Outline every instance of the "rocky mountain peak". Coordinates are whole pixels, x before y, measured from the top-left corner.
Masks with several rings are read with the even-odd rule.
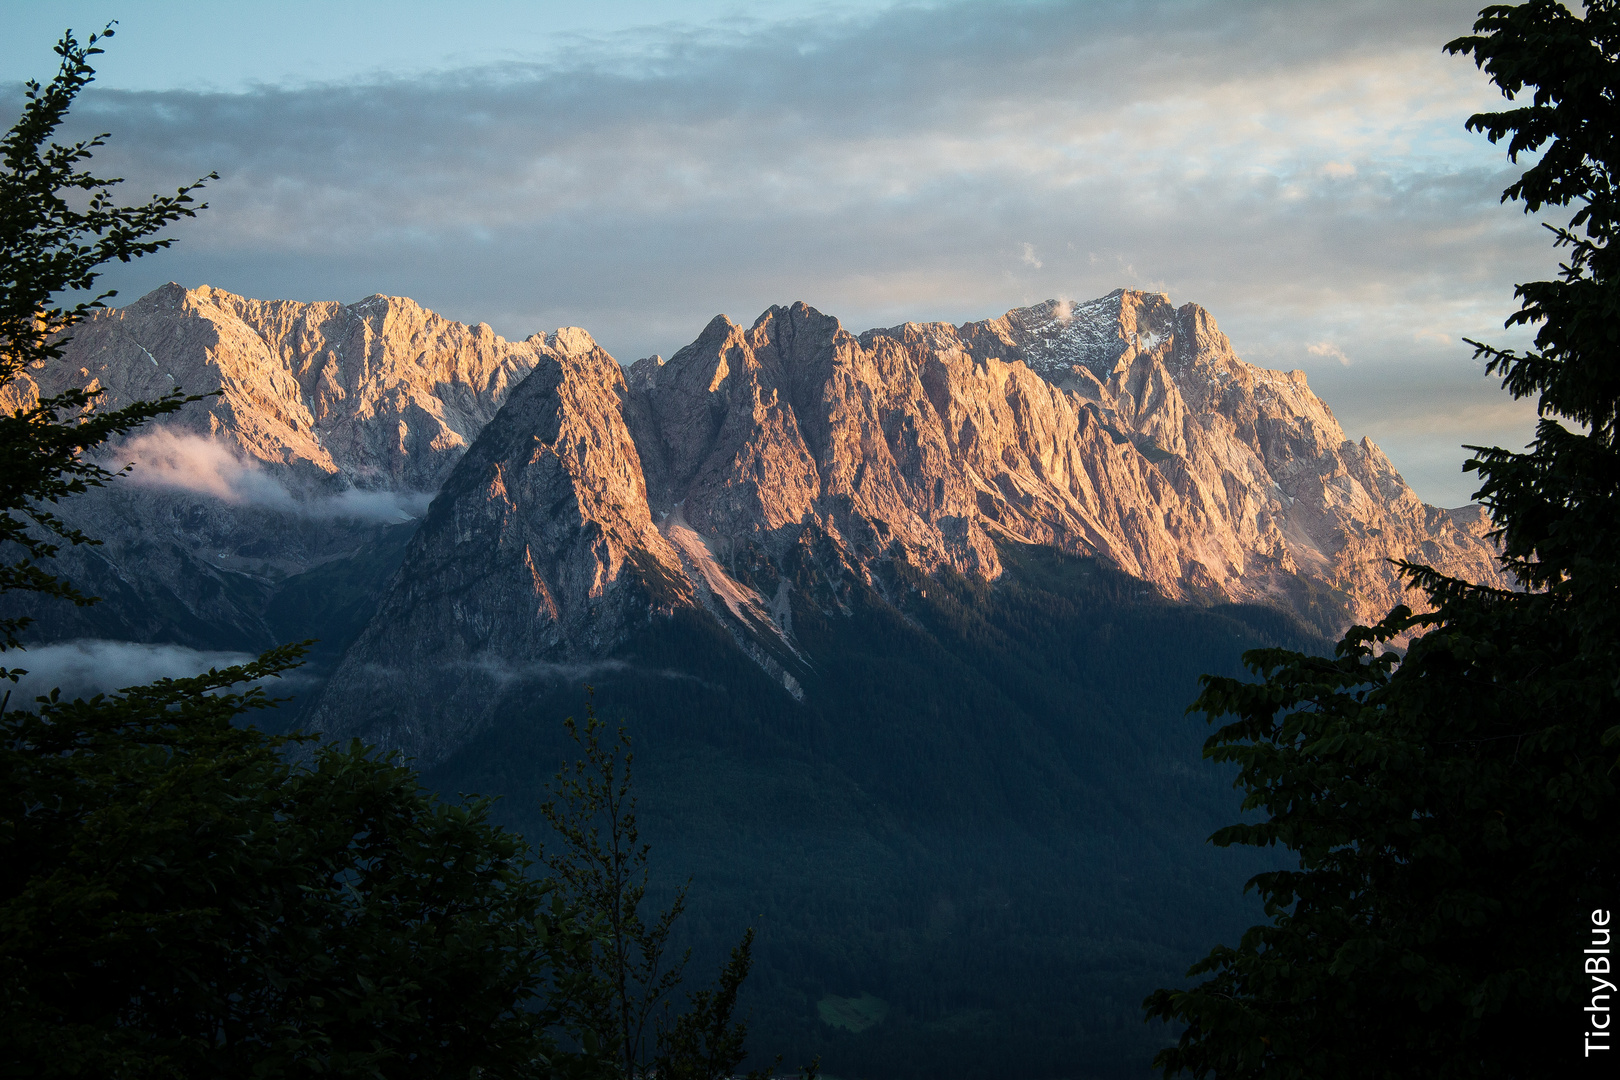
[[[412,686],[410,701],[400,701],[393,738],[432,760],[458,746],[514,682],[566,671],[585,672],[638,624],[696,600],[679,556],[652,521],[639,454],[622,416],[625,375],[609,354],[594,345],[589,351],[544,356],[456,466],[411,543],[405,564],[371,622],[347,654],[322,699],[317,721],[341,728],[345,717],[369,714],[378,700],[394,701],[402,679]]]
[[[506,342],[484,324],[469,326],[444,319],[406,298],[374,295],[352,304],[249,299],[206,285],[190,290],[171,283],[122,308],[101,310],[73,330],[68,364],[51,369],[44,393],[93,380],[105,390],[111,407],[179,387],[190,393],[223,392],[216,398],[193,404],[165,426],[224,441],[251,460],[290,468],[308,485],[431,491],[437,489],[453,464],[542,354],[583,355],[596,346],[588,334],[575,328],[519,343]]]
[[[99,310],[73,330],[63,361],[28,373],[8,385],[3,406],[14,407],[74,385],[100,387],[110,408],[174,389],[213,395],[144,428],[106,452],[112,466],[135,462],[130,477],[63,504],[62,514],[106,545],[64,552],[64,570],[88,590],[118,599],[85,611],[41,610],[38,631],[55,636],[118,634],[206,647],[265,647],[276,639],[260,608],[277,584],[321,564],[377,546],[382,532],[421,514],[465,451],[537,364],[604,355],[585,331],[569,327],[519,343],[504,341],[487,326],[456,324],[405,298],[374,295],[352,304],[254,300],[206,285],[189,290],[173,282],[122,308]]]
[[[835,320],[801,304],[768,309],[748,330],[719,318],[651,378],[633,379],[626,410],[647,468],[654,506],[679,506],[694,529],[721,545],[757,542],[778,553],[811,526],[869,554],[897,550],[927,568],[943,565],[993,578],[1000,572],[997,540],[1036,543],[1103,557],[1176,597],[1218,593],[1234,599],[1285,599],[1304,588],[1300,576],[1322,579],[1343,597],[1345,617],[1373,618],[1401,597],[1401,585],[1386,561],[1412,549],[1479,580],[1499,580],[1490,544],[1473,533],[1454,533],[1450,516],[1422,505],[1372,443],[1352,444],[1300,372],[1273,372],[1242,362],[1210,314],[1194,303],[1175,307],[1164,294],[1120,290],[1085,304],[1054,300],[963,326],[912,323],[852,337]]]

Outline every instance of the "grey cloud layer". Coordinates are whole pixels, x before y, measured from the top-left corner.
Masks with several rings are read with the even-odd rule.
[[[149,683],[158,679],[191,677],[206,671],[245,664],[256,658],[252,654],[218,651],[201,651],[171,644],[152,644],[94,639],[82,639],[38,646],[7,655],[7,665],[27,670],[12,690],[10,707],[29,707],[36,697],[47,695],[54,688],[60,688],[63,698],[87,697]],[[273,697],[309,687],[309,677],[296,672],[268,683],[266,689]]]
[[[1442,401],[1441,411],[1383,435],[1394,458],[1429,499],[1455,505],[1469,492],[1437,430],[1475,431],[1454,441],[1513,441],[1525,426],[1478,373],[1460,336],[1499,336],[1514,282],[1547,273],[1553,260],[1538,229],[1496,199],[1509,176],[1497,152],[1460,129],[1466,115],[1494,101],[1473,67],[1438,50],[1472,22],[1470,4],[972,3],[893,11],[862,21],[774,24],[737,32],[687,31],[616,53],[610,46],[547,66],[513,65],[421,80],[223,95],[106,93],[88,98],[79,122],[116,133],[111,164],[149,191],[218,168],[207,214],[180,230],[180,246],[113,279],[130,296],[170,278],[260,296],[350,299],[376,291],[409,295],[446,314],[516,336],[565,324],[583,325],[622,360],[679,347],[718,310],[747,321],[768,304],[803,299],[861,329],[911,318],[965,320],[1055,296],[1087,298],[1120,286],[1159,288],[1209,307],[1252,361],[1307,370],[1353,434],[1374,429],[1395,402]]]

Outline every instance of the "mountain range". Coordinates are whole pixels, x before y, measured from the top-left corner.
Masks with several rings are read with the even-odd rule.
[[[402,574],[326,689],[320,720],[432,761],[488,716],[489,694],[505,684],[483,673],[542,663],[577,665],[605,656],[633,625],[675,606],[701,604],[795,698],[812,657],[794,639],[791,564],[805,561],[837,591],[846,578],[886,591],[884,566],[899,561],[928,574],[944,569],[994,582],[1005,571],[997,545],[1035,546],[1097,559],[1177,601],[1273,602],[1329,634],[1388,611],[1403,595],[1390,559],[1407,557],[1473,580],[1500,581],[1479,508],[1450,511],[1424,506],[1372,442],[1351,443],[1300,373],[1265,372],[1239,360],[1206,311],[1155,295],[1120,291],[1085,306],[1042,305],[979,324],[910,324],[855,336],[805,304],[770,309],[746,329],[721,316],[667,362],[649,357],[623,371],[604,354],[548,361],[529,378],[450,476],[414,539]],[[447,672],[440,694],[401,692],[392,671]],[[438,703],[445,695],[467,704],[458,716]]]
[[[570,751],[555,720],[587,700],[630,723],[664,892],[691,873],[697,962],[711,964],[748,921],[762,928],[752,995],[757,1039],[794,1053],[822,1053],[837,1076],[1142,1075],[1155,1035],[1135,1021],[1136,1002],[1249,917],[1238,887],[1256,859],[1210,851],[1202,839],[1236,813],[1227,778],[1199,760],[1196,723],[1179,718],[1202,672],[1235,672],[1241,650],[1265,643],[1312,649],[1405,598],[1390,559],[1411,559],[1475,581],[1504,585],[1482,509],[1425,506],[1371,441],[1351,442],[1300,372],[1265,371],[1241,360],[1206,310],[1127,289],[1084,304],[1057,300],[965,325],[914,323],[856,334],[806,304],[770,308],[747,328],[719,315],[679,352],[622,366],[577,327],[512,343],[389,296],[347,305],[260,301],[172,284],[76,327],[64,362],[7,386],[8,405],[73,384],[101,387],[110,406],[180,387],[209,396],[116,448],[110,464],[135,463],[128,477],[63,505],[63,517],[106,543],[64,552],[66,573],[105,601],[91,608],[38,607],[37,642],[100,639],[248,652],[304,636],[322,638],[285,721],[406,753],[439,790],[503,794],[508,822],[537,838],[544,781]]]

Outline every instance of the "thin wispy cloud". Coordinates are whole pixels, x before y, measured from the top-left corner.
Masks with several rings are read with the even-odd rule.
[[[657,678],[679,681],[703,682],[691,674],[668,668],[653,668],[619,659],[608,659],[579,663],[561,663],[538,661],[517,662],[489,653],[481,653],[467,659],[439,664],[436,670],[455,676],[470,674],[500,689],[520,685],[583,683],[608,674],[636,673]],[[360,669],[366,677],[379,682],[387,682],[411,678],[413,673],[399,668],[372,664]]]
[[[1461,129],[1466,116],[1500,102],[1468,61],[1440,55],[1443,42],[1468,30],[1475,8],[1467,3],[952,3],[841,18],[636,31],[540,63],[510,62],[433,75],[227,93],[92,92],[76,122],[116,133],[108,164],[148,191],[218,168],[205,215],[179,229],[180,245],[114,276],[128,298],[171,278],[252,295],[345,300],[375,292],[409,295],[454,319],[488,322],[506,336],[581,324],[622,360],[675,351],[719,311],[748,322],[766,305],[804,299],[858,329],[913,319],[977,319],[1057,296],[1089,299],[1121,286],[1160,289],[1210,308],[1244,357],[1275,368],[1303,367],[1353,435],[1372,430],[1392,402],[1443,375],[1452,413],[1480,424],[1473,441],[1512,441],[1523,428],[1498,426],[1497,394],[1460,339],[1501,337],[1514,283],[1550,272],[1554,259],[1535,223],[1497,202],[1511,175],[1499,151]],[[1453,505],[1467,496],[1461,453],[1394,433],[1388,451],[1428,498]]]
[[[250,506],[313,519],[342,519],[368,522],[395,523],[424,515],[433,493],[370,491],[350,488],[339,492],[294,494],[282,480],[219,439],[157,427],[125,441],[106,454],[106,465],[117,470],[127,465],[131,468],[123,482],[133,486],[186,492],[237,506]]]
[[[1340,365],[1347,367],[1351,365],[1351,360],[1341,347],[1331,342],[1317,342],[1309,344],[1306,348],[1307,354],[1311,356],[1329,358],[1337,360]]]

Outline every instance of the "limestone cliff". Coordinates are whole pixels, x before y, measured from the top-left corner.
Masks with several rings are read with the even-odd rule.
[[[460,457],[518,384],[542,359],[595,349],[582,330],[509,343],[482,326],[455,324],[404,298],[373,296],[354,304],[249,300],[205,285],[191,291],[171,283],[122,308],[101,310],[73,329],[63,360],[26,373],[5,387],[0,406],[15,407],[75,385],[101,388],[105,408],[156,397],[178,386],[188,394],[214,394],[108,448],[104,460],[114,468],[133,462],[131,475],[61,505],[62,515],[104,545],[63,550],[60,570],[106,602],[89,609],[34,603],[35,638],[105,636],[215,648],[266,648],[277,637],[262,615],[270,590],[287,577],[376,544],[379,529],[420,515]]]
[[[651,520],[638,452],[622,419],[623,375],[618,363],[581,333],[567,354],[543,358],[458,464],[413,539],[404,564],[369,625],[336,671],[311,723],[336,732],[355,733],[429,761],[441,758],[489,720],[490,708],[517,682],[585,677],[633,627],[694,599],[679,557]]]
[[[321,700],[320,722],[435,761],[492,719],[494,704],[524,681],[555,684],[608,666],[630,630],[682,605],[703,605],[791,696],[815,660],[794,642],[790,564],[810,559],[828,576],[858,575],[881,590],[891,560],[994,579],[1003,572],[998,543],[1040,544],[1102,559],[1176,600],[1274,602],[1328,632],[1381,615],[1403,595],[1388,559],[1411,558],[1475,580],[1501,583],[1480,511],[1425,507],[1371,442],[1351,443],[1299,372],[1269,372],[1241,362],[1206,311],[1153,294],[1119,292],[1077,309],[1053,302],[978,324],[910,324],[855,336],[805,304],[769,309],[747,329],[719,316],[674,357],[639,360],[625,375],[600,352],[542,363],[487,428],[447,481],[377,616],[349,654]]]
[[[331,479],[329,486],[434,492],[464,450],[546,349],[535,340],[507,343],[485,325],[467,326],[444,319],[405,298],[373,296],[353,304],[250,300],[204,285],[192,291],[171,283],[122,308],[100,310],[72,331],[66,358],[8,388],[13,397],[26,397],[37,378],[39,394],[93,382],[105,391],[104,404],[112,409],[132,400],[153,398],[178,386],[189,394],[219,393],[218,397],[191,405],[164,426],[222,439],[257,462],[291,467],[307,480]]]
[[[1271,600],[1337,630],[1339,615],[1306,611],[1326,585],[1353,619],[1377,618],[1402,597],[1390,558],[1411,558],[1475,580],[1502,583],[1478,508],[1450,511],[1424,506],[1372,442],[1352,443],[1299,372],[1270,372],[1240,361],[1207,312],[1191,303],[1176,310],[1163,295],[1121,291],[1078,308],[1053,302],[978,324],[912,324],[851,336],[833,319],[803,305],[768,310],[747,330],[720,317],[668,362],[642,361],[632,371],[629,411],[655,509],[682,508],[685,519],[714,545],[758,542],[778,556],[810,525],[839,536],[861,563],[899,548],[914,562],[996,577],[996,537],[1102,557],[1173,597]]]

